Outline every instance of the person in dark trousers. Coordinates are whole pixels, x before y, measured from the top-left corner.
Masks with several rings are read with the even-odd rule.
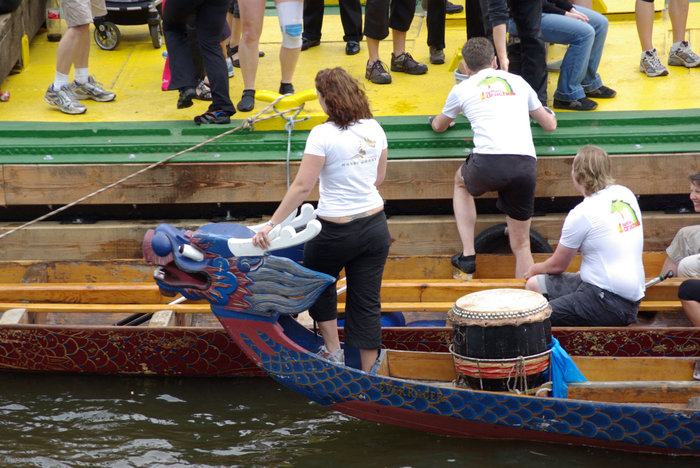
[[[500,69],[509,71],[509,60],[506,45],[506,29],[508,20],[511,16],[518,30],[520,42],[519,67],[517,71],[534,90],[544,107],[547,103],[547,83],[546,52],[544,40],[541,30],[542,0],[520,0],[509,3],[505,0],[481,0],[481,9],[485,14],[485,30],[488,37],[492,37],[498,59]]]
[[[431,64],[443,64],[445,60],[444,47],[445,49],[445,28],[446,8],[447,2],[444,0],[427,0],[426,3],[427,44],[429,47],[429,59]]]
[[[309,134],[301,163],[295,179],[266,226],[262,227],[253,238],[253,244],[264,249],[269,248],[274,227],[285,219],[305,200],[319,180],[319,199],[316,214],[322,225],[322,231],[304,245],[304,267],[337,277],[344,268],[347,280],[345,342],[347,346],[359,349],[362,370],[369,372],[378,358],[381,345],[381,280],[391,241],[385,214],[383,200],[377,188],[384,180],[387,164],[387,139],[382,128],[372,115],[367,97],[360,84],[341,67],[319,71],[315,80],[320,106],[328,116],[327,121],[314,127]],[[334,283],[328,286],[309,310],[309,314],[318,324],[324,343],[318,353],[323,358],[336,362],[344,362],[344,353],[340,346],[337,324],[337,287]]]
[[[389,36],[389,29],[392,35],[393,51],[391,55],[390,70],[414,75],[425,74],[428,70],[427,65],[417,62],[406,50],[406,36],[414,17],[416,4],[414,0],[367,0],[365,7],[365,18],[364,33],[368,47],[369,57],[366,67],[365,78],[375,84],[389,84],[392,80],[391,76],[385,65],[379,58],[379,42]]]
[[[168,0],[163,7],[163,27],[171,74],[169,90],[179,90],[177,108],[186,108],[192,106],[192,101],[196,96],[197,74],[188,38],[187,29],[188,20],[194,14],[194,23],[201,53],[212,96],[212,101],[207,112],[194,118],[196,124],[230,124],[230,118],[236,111],[230,99],[229,90],[228,74],[224,55],[220,43],[230,0]]]
[[[360,52],[360,42],[363,38],[362,27],[362,9],[360,0],[338,0],[341,21],[344,33],[343,39],[346,43],[345,51],[347,55],[354,55]],[[302,44],[301,51],[320,45],[324,11],[324,0],[304,0]]]

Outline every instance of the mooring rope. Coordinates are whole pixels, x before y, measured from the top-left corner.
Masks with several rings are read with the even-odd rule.
[[[257,114],[244,120],[242,124],[235,128],[226,131],[209,139],[164,158],[129,175],[61,207],[23,224],[10,230],[0,234],[0,239],[37,223],[66,210],[119,185],[139,175],[164,164],[172,160],[177,157],[195,150],[237,131],[246,128],[252,128],[256,122],[261,122],[275,117],[280,116],[287,120],[285,127],[289,125],[290,121],[285,114],[295,112],[291,122],[297,122],[307,119],[294,120],[299,113],[303,108],[305,104],[282,111],[276,110],[275,103],[287,96],[283,95],[277,98]],[[287,166],[287,184],[289,187],[289,155],[291,144],[291,130],[288,130],[289,134],[288,141]],[[270,108],[274,108],[275,113],[262,117]],[[293,130],[293,123],[291,127]]]
[[[291,142],[292,132],[294,128],[294,124],[308,119],[308,116],[297,120],[296,118],[301,111],[303,106],[296,109],[298,109],[293,116],[289,117],[283,115],[282,117],[287,120],[285,127],[288,133],[287,140],[286,170],[286,177],[287,189],[290,185],[290,164]]]

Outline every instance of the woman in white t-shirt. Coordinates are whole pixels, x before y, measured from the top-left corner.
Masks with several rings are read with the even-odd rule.
[[[269,248],[268,233],[303,202],[319,179],[319,199],[316,214],[322,225],[321,233],[304,246],[304,267],[337,277],[344,267],[347,280],[345,342],[347,346],[360,349],[361,369],[369,371],[377,359],[381,343],[381,311],[380,296],[381,280],[391,240],[383,208],[384,203],[376,187],[384,181],[387,163],[387,140],[383,129],[372,117],[366,95],[356,80],[340,67],[318,71],[315,81],[320,105],[329,118],[326,122],[313,128],[308,137],[305,150],[298,173],[271,219],[253,238],[253,243],[262,248]],[[337,295],[335,282],[325,290],[309,311],[312,318],[318,323],[324,342],[318,355],[336,362],[344,362],[344,353],[340,346],[337,330]]]
[[[641,213],[634,193],[625,186],[615,185],[611,173],[611,161],[606,152],[599,147],[588,145],[579,149],[572,166],[572,178],[574,186],[584,196],[584,200],[571,210],[565,219],[559,243],[553,255],[544,262],[533,265],[525,274],[526,288],[547,295],[552,309],[551,322],[553,326],[623,326],[636,322],[639,302],[644,295],[645,279],[642,259],[644,238]],[[564,273],[577,251],[581,251],[581,265],[579,273]]]

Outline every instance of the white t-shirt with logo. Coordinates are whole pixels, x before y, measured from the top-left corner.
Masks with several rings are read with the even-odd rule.
[[[519,76],[500,70],[488,68],[482,70],[453,87],[446,100],[442,113],[453,120],[461,112],[470,122],[474,135],[474,152],[481,154],[504,154],[536,156],[532,136],[529,112],[542,107],[535,92],[526,81]]]
[[[612,185],[587,197],[567,214],[559,243],[566,247],[580,250],[582,259],[580,271],[581,280],[615,293],[631,301],[637,301],[643,297],[645,278],[642,260],[644,238],[641,214],[635,195],[626,186]]]
[[[378,165],[382,151],[388,147],[385,132],[375,119],[362,119],[344,130],[329,121],[313,128],[308,136],[304,153],[324,157],[326,160],[319,177],[319,200],[317,210],[317,215],[332,217],[347,216],[360,213],[383,206],[383,201],[375,185]]]

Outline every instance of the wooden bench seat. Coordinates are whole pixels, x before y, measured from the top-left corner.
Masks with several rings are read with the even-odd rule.
[[[689,404],[692,398],[700,397],[700,382],[696,381],[681,382],[673,381],[616,381],[612,382],[580,382],[568,384],[568,398],[595,401],[627,403],[670,403]]]

